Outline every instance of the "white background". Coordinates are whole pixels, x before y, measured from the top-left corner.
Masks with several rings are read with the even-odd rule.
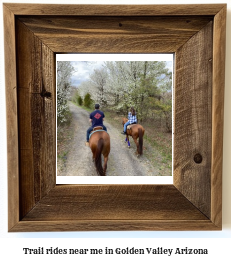
[[[225,107],[224,146],[223,169],[223,231],[214,231],[200,232],[202,231],[166,232],[168,231],[158,232],[139,231],[125,232],[76,232],[24,233],[7,233],[7,174],[6,125],[5,91],[4,74],[4,60],[2,10],[2,0],[1,0],[0,13],[1,13],[0,40],[0,104],[1,108],[0,113],[0,209],[0,256],[7,260],[24,258],[24,260],[55,260],[63,260],[63,258],[73,260],[89,260],[89,258],[104,260],[118,260],[118,258],[125,260],[140,260],[141,257],[144,260],[196,260],[210,260],[213,258],[222,258],[222,260],[231,260],[230,246],[231,244],[231,178],[231,123],[230,119],[231,103],[231,76],[230,72],[231,62],[231,1],[227,0],[225,1],[219,0],[189,1],[185,0],[179,1],[171,1],[164,0],[160,1],[154,0],[130,1],[126,0],[118,1],[77,1],[59,0],[51,1],[38,0],[39,3],[87,4],[177,4],[228,3],[228,9],[227,17],[226,68]],[[75,255],[62,257],[62,255],[24,255],[22,249],[24,247],[36,248],[41,247],[47,248],[51,247],[68,248],[100,248],[104,249],[107,246],[113,248],[122,248],[131,247],[142,248],[151,247],[155,248],[159,247],[168,248],[183,247],[208,248],[209,254],[205,256],[181,255],[175,255],[170,257],[163,255],[147,255],[143,256],[135,255],[115,255],[108,257],[108,255],[90,256],[85,256]],[[6,0],[3,2],[31,3],[36,1],[10,1]]]

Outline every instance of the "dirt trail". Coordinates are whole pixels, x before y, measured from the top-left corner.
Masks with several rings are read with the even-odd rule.
[[[58,171],[58,176],[97,176],[95,169],[94,163],[92,161],[92,156],[91,149],[85,145],[86,137],[86,131],[89,126],[89,113],[71,103],[70,104],[70,110],[73,116],[73,121],[71,125],[73,127],[74,131],[73,139],[70,142],[69,147],[69,151],[67,155],[67,158],[62,169]],[[143,155],[139,158],[135,155],[135,151],[136,147],[134,142],[131,138],[131,147],[132,148],[128,149],[127,145],[124,141],[126,137],[120,133],[117,129],[107,122],[106,117],[104,123],[107,128],[108,132],[110,136],[111,144],[111,150],[109,156],[107,171],[107,176],[153,176],[158,175],[159,171],[154,167],[150,163],[148,159]]]

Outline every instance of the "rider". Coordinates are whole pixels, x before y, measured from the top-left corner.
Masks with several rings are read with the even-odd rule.
[[[120,133],[125,135],[126,134],[126,130],[128,125],[137,123],[137,119],[135,109],[132,107],[131,107],[129,112],[128,113],[128,120],[124,125],[124,129],[122,133]]]
[[[89,146],[89,140],[90,132],[93,131],[93,128],[98,126],[102,126],[103,128],[103,130],[107,131],[107,128],[103,125],[103,121],[105,116],[103,112],[99,110],[100,106],[99,104],[95,104],[95,109],[90,115],[89,123],[90,121],[92,124],[92,126],[88,128],[86,138],[86,146]]]

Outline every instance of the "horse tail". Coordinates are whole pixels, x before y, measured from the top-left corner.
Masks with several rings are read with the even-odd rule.
[[[142,155],[143,151],[143,133],[141,128],[138,128],[139,140],[139,154]]]
[[[102,139],[101,137],[98,141],[97,147],[96,149],[95,162],[95,166],[98,174],[102,176],[104,176],[104,172],[103,170],[102,163],[101,154],[103,149],[104,143],[103,137]]]

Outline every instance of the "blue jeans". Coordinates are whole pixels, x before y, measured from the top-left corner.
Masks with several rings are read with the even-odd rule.
[[[93,131],[93,127],[92,126],[88,128],[86,138],[87,142],[89,142],[89,140],[90,132]],[[103,126],[103,130],[107,131],[107,129],[103,124],[102,128]],[[96,126],[95,125],[95,127],[96,127]]]
[[[127,126],[130,124],[129,121],[125,123],[124,126],[124,132],[126,132]]]

